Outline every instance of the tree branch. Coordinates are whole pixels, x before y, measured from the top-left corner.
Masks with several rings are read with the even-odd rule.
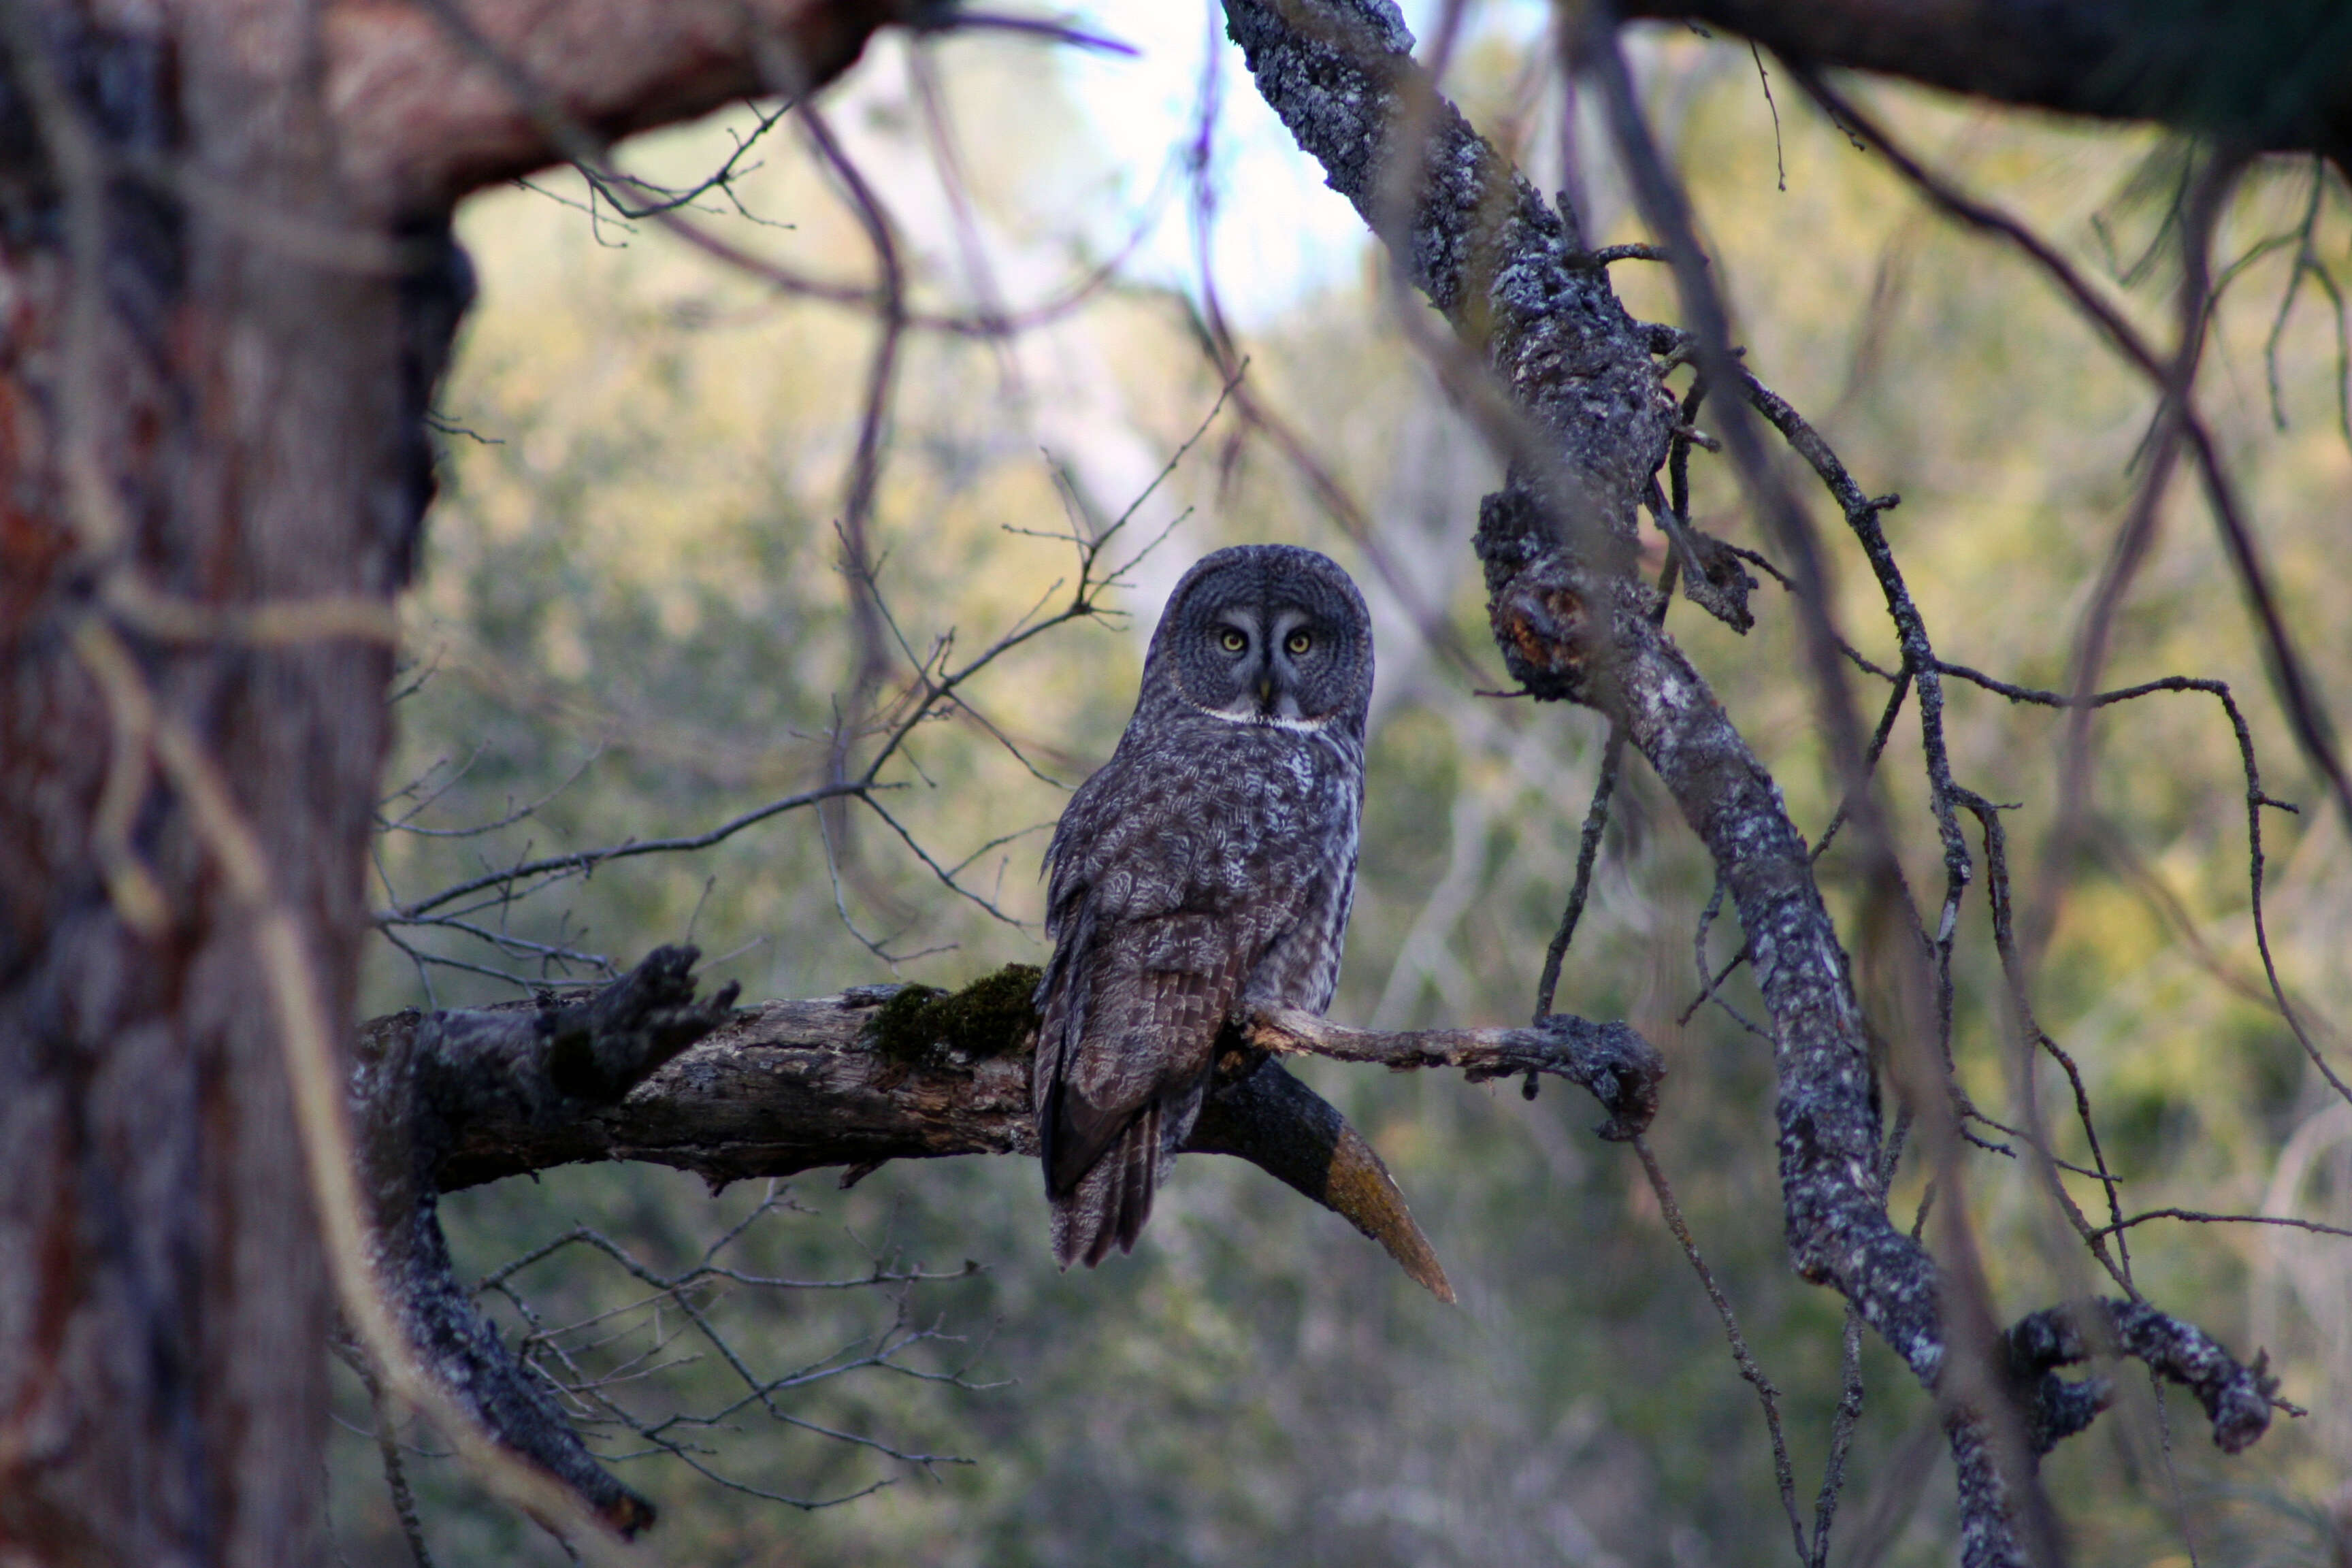
[[[1878,1170],[1883,1142],[1874,1073],[1846,958],[1812,877],[1811,858],[1773,781],[1690,663],[1651,616],[1656,595],[1595,543],[1629,531],[1637,501],[1650,491],[1676,421],[1652,353],[1688,348],[1688,335],[1635,322],[1613,296],[1602,269],[1581,263],[1572,232],[1440,96],[1411,57],[1412,39],[1381,0],[1225,0],[1230,27],[1266,101],[1389,247],[1400,271],[1422,288],[1488,373],[1486,396],[1503,393],[1517,416],[1487,432],[1511,467],[1507,488],[1483,500],[1475,546],[1486,569],[1492,628],[1510,672],[1531,695],[1598,708],[1649,763],[1709,850],[1739,915],[1774,1026],[1780,1165],[1790,1258],[1805,1279],[1836,1287],[1931,1389],[1957,1362],[1983,1363],[1996,1331],[1980,1312],[1956,1311],[1933,1258],[1887,1220]],[[1951,1436],[1962,1479],[1963,1558],[1973,1565],[2021,1562],[2007,1476],[1984,1411],[1955,1407]],[[1548,463],[1528,452],[1528,426],[1551,445]],[[1963,1402],[1983,1380],[1961,1376],[1944,1393]]]
[[[367,210],[400,218],[442,212],[470,190],[529,174],[563,157],[568,127],[608,140],[699,115],[765,90],[759,61],[762,46],[790,53],[810,89],[828,82],[856,61],[874,30],[891,22],[948,21],[950,14],[904,0],[668,0],[655,5],[623,0],[449,0],[470,39],[453,29],[438,4],[344,4],[326,9],[327,102],[335,121],[344,188]]]
[[[1252,1044],[1275,1052],[1320,1055],[1346,1061],[1383,1065],[1396,1070],[1442,1067],[1460,1068],[1471,1083],[1522,1074],[1548,1073],[1570,1079],[1592,1092],[1611,1115],[1596,1133],[1612,1142],[1629,1141],[1646,1129],[1657,1109],[1657,1086],[1667,1071],[1663,1058],[1642,1037],[1622,1021],[1600,1025],[1571,1016],[1548,1016],[1538,1028],[1443,1029],[1391,1033],[1346,1026],[1296,1007],[1276,1007],[1253,1014],[1246,1034]]]
[[[654,1521],[652,1504],[620,1484],[592,1458],[546,1388],[526,1372],[457,1283],[437,1215],[441,1165],[466,1128],[486,1114],[532,1126],[556,1126],[620,1096],[729,1016],[738,989],[730,983],[706,1005],[693,1002],[692,948],[662,948],[614,984],[565,1006],[546,996],[538,1005],[501,1014],[404,1012],[362,1026],[352,1086],[358,1152],[371,1226],[371,1265],[398,1327],[430,1373],[500,1443],[568,1487],[619,1532],[631,1535]]]
[[[436,1215],[440,1193],[574,1162],[629,1159],[693,1171],[713,1185],[842,1165],[847,1185],[890,1159],[1035,1152],[1030,1091],[1036,969],[1010,965],[951,994],[926,986],[881,985],[735,1010],[733,984],[703,1005],[692,1001],[692,947],[662,947],[613,985],[580,997],[446,1013],[400,1012],[362,1026],[352,1090],[381,1283],[421,1357],[500,1440],[573,1489],[616,1528],[632,1532],[652,1521],[652,1506],[612,1479],[587,1452],[545,1389],[520,1365],[456,1280]],[[1349,1028],[1286,1006],[1255,1014],[1228,1034],[1211,1094],[1187,1149],[1244,1158],[1350,1222],[1441,1300],[1455,1299],[1442,1268],[1379,1157],[1339,1112],[1271,1059],[1273,1053],[1316,1054],[1391,1068],[1456,1067],[1473,1079],[1545,1071],[1589,1087],[1610,1112],[1603,1137],[1631,1137],[1648,1124],[1665,1068],[1654,1050],[1627,1026],[1552,1016],[1539,1028],[1385,1032]]]
[[[2057,1377],[2054,1368],[2084,1363],[2101,1353],[2126,1355],[2141,1361],[2161,1377],[2191,1390],[2210,1416],[2215,1445],[2231,1455],[2245,1450],[2265,1432],[2279,1383],[2268,1373],[2266,1355],[2258,1355],[2252,1365],[2241,1365],[2203,1331],[2157,1311],[2143,1301],[2106,1299],[2035,1311],[2012,1327],[2006,1335],[2010,1369],[2026,1405],[2035,1452],[2045,1455],[2061,1439],[2085,1426],[2108,1398],[2104,1378],[2072,1384]]]
[[[2009,103],[2113,120],[2152,120],[2265,150],[2309,150],[2341,158],[2352,149],[2352,78],[2342,66],[2352,47],[2352,16],[2339,6],[2279,3],[2150,7],[2120,0],[1952,0],[1928,6],[1889,0],[1631,0],[1620,8],[1628,17],[1679,20],[1728,28],[1796,60],[1892,74],[1930,86]]]

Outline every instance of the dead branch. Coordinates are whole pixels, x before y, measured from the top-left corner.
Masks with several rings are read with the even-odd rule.
[[[652,1505],[614,1479],[590,1455],[541,1383],[529,1376],[457,1283],[437,1215],[441,1163],[466,1128],[487,1111],[530,1125],[556,1124],[617,1098],[729,1015],[737,990],[731,983],[707,1005],[693,1002],[691,949],[660,949],[624,979],[584,1000],[559,1006],[551,998],[523,1014],[406,1013],[362,1027],[352,1086],[358,1156],[369,1214],[371,1262],[395,1324],[425,1367],[494,1438],[569,1488],[616,1531],[632,1535],[654,1520]]]
[[[558,1479],[625,1533],[651,1522],[652,1505],[614,1479],[588,1452],[542,1378],[526,1372],[456,1280],[436,1215],[441,1193],[584,1160],[637,1160],[695,1172],[713,1185],[843,1165],[846,1185],[888,1160],[1035,1152],[1029,1094],[1036,970],[1011,965],[951,994],[921,985],[881,985],[735,1009],[732,984],[705,1004],[693,1001],[693,947],[663,947],[602,991],[474,1010],[388,1015],[362,1026],[352,1090],[379,1279],[415,1351],[468,1410],[511,1448]],[[1539,1028],[1383,1032],[1347,1027],[1293,1008],[1256,1012],[1234,1032],[1189,1149],[1244,1158],[1354,1225],[1442,1300],[1454,1300],[1452,1287],[1380,1158],[1338,1111],[1270,1059],[1276,1053],[1320,1055],[1396,1068],[1456,1067],[1470,1079],[1548,1072],[1586,1086],[1609,1112],[1602,1137],[1634,1137],[1654,1113],[1664,1062],[1628,1026],[1548,1016]]]

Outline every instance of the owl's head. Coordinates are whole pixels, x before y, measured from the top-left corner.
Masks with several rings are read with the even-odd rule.
[[[1223,549],[1196,563],[1175,587],[1155,632],[1143,677],[1145,695],[1166,689],[1197,710],[1234,721],[1318,730],[1335,723],[1361,733],[1374,679],[1372,631],[1365,602],[1353,582],[1333,560],[1310,550],[1271,543]]]

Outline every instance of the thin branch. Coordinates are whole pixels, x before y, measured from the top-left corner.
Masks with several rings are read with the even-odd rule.
[[[1622,726],[1612,726],[1605,743],[1600,770],[1580,832],[1578,858],[1571,889],[1559,925],[1546,952],[1533,1012],[1537,1026],[1550,1013],[1563,962],[1583,912],[1625,745],[1625,735]],[[1531,1099],[1535,1079],[1532,1075],[1526,1083]]]
[[[2289,1216],[2212,1213],[2168,1207],[2140,1213],[2105,1227],[2099,1235],[2116,1234],[2156,1219],[2171,1219],[2192,1223],[2241,1224],[2285,1227],[2341,1237],[2352,1237],[2352,1229]]]
[[[864,779],[816,787],[778,799],[742,814],[698,835],[631,841],[569,854],[522,861],[504,869],[475,877],[405,904],[396,904],[378,914],[378,920],[411,921],[462,897],[488,889],[509,888],[519,879],[590,873],[605,863],[651,854],[690,852],[711,847],[746,828],[786,812],[833,799],[863,795],[878,786]]]
[[[2301,749],[2329,786],[2352,827],[2352,781],[2338,752],[2336,731],[2283,616],[2266,568],[2217,445],[2189,396],[2181,402],[2181,426],[2196,462],[2224,545],[2263,636],[2271,678]],[[1939,209],[1971,227],[2003,237],[2048,274],[2125,359],[2160,389],[2167,384],[2166,365],[2127,321],[2095,290],[2063,258],[2020,222],[1966,195],[1903,150],[1884,130],[1803,67],[1790,66],[1791,73],[1840,121],[1854,127]]]
[[[2249,725],[2228,684],[2218,680],[2178,676],[2159,679],[2081,699],[2083,705],[2102,708],[2160,692],[2198,692],[2212,696],[2221,704],[2231,723],[2246,783],[2245,800],[2249,850],[2250,908],[2259,952],[2273,1004],[2310,1061],[2339,1096],[2352,1103],[2352,1088],[2331,1067],[2289,998],[2272,953],[2264,904],[2264,883],[2267,861],[2262,837],[2262,812],[2265,807],[2294,813],[2299,808],[2270,796],[2263,784]],[[2013,701],[2052,708],[2068,708],[2077,701],[2063,694],[2015,685],[1963,666],[1944,664],[1942,670]]]
[[[1801,1565],[1811,1563],[1805,1530],[1798,1510],[1793,1477],[1779,1409],[1780,1391],[1757,1363],[1746,1342],[1729,1300],[1699,1250],[1647,1138],[1638,1136],[1631,1141],[1664,1217],[1717,1314],[1740,1375],[1755,1388],[1767,1424],[1778,1489],[1791,1531],[1797,1560]]]

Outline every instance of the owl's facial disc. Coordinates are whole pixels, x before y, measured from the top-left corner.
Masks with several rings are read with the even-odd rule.
[[[1213,650],[1210,662],[1215,675],[1213,683],[1214,697],[1224,699],[1199,704],[1217,717],[1238,722],[1257,722],[1272,707],[1275,673],[1267,656],[1267,644],[1261,615],[1255,605],[1233,605],[1215,612],[1207,631]]]
[[[1188,574],[1165,611],[1146,670],[1146,699],[1151,696],[1157,668],[1161,690],[1193,710],[1228,722],[1314,732],[1337,725],[1361,726],[1371,681],[1370,626],[1360,596],[1336,564],[1313,552],[1286,546],[1237,546],[1205,558]]]
[[[1331,715],[1308,715],[1300,703],[1300,693],[1330,639],[1319,633],[1316,619],[1308,611],[1292,606],[1275,607],[1270,626],[1264,608],[1251,605],[1231,605],[1216,613],[1208,638],[1223,663],[1222,686],[1224,702],[1199,704],[1206,712],[1231,721],[1309,731],[1323,729]]]

